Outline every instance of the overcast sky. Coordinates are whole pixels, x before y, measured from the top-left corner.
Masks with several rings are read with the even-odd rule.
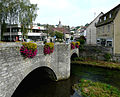
[[[120,0],[29,0],[32,2],[30,3],[38,4],[38,7],[39,9],[37,13],[38,13],[38,15],[35,22],[37,23],[46,24],[51,24],[55,25],[58,24],[58,23],[60,19],[63,25],[75,26],[86,25],[84,24],[89,23],[101,12],[105,13],[116,6],[120,3]]]

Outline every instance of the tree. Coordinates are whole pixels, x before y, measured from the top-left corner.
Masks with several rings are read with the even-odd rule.
[[[36,13],[37,9],[38,9],[36,4],[31,4],[29,0],[0,0],[0,29],[1,27],[1,25],[3,20],[10,25],[10,42],[11,40],[11,25],[14,24],[18,23],[22,24],[23,32],[26,32],[23,34],[26,34],[28,30],[27,31],[28,27],[28,26],[32,26],[32,23],[35,19],[37,15]],[[1,33],[1,30],[0,31]]]
[[[63,35],[64,37],[63,33],[57,32],[56,30],[55,35],[57,39],[63,39]]]
[[[30,2],[27,2],[30,0],[24,1],[22,0],[22,2],[20,2],[20,9],[21,7],[19,15],[19,21],[22,27],[22,33],[23,39],[26,35],[27,36],[28,31],[28,27],[29,29],[32,28],[33,23],[32,23],[35,19],[37,15],[36,12],[38,8],[37,9],[37,4],[30,4]]]
[[[81,41],[82,40],[85,40],[86,42],[86,40],[85,36],[80,36]]]
[[[86,41],[86,38],[84,36],[80,36],[80,38],[76,40],[79,41],[81,45],[84,45]]]
[[[55,32],[51,32],[50,35],[52,37],[56,36],[55,35]]]
[[[6,26],[7,28],[7,25],[3,19],[3,21],[1,25],[1,40],[3,40],[3,33],[7,31]]]
[[[5,24],[5,20],[7,20],[7,13],[6,0],[0,0],[0,42],[1,40],[2,34],[1,29],[1,25],[4,24]]]
[[[6,1],[7,6],[6,4],[7,10],[6,8],[7,12],[7,21],[9,22],[10,30],[10,41],[12,41],[11,32],[11,25],[17,22],[18,24],[18,20],[19,8],[19,1],[17,0],[9,0],[7,3],[7,0]]]
[[[53,32],[53,28],[55,28],[54,25],[50,25],[48,24],[46,25],[45,26],[46,30],[45,33],[47,33],[47,37],[50,35],[52,37],[56,34]]]

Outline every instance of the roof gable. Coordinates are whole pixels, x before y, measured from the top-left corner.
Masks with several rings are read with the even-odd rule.
[[[120,9],[120,3],[119,5],[115,7],[109,11],[105,14],[100,17],[98,23],[97,22],[96,26],[100,26],[113,22],[113,21],[115,18],[117,14]],[[110,16],[111,14],[111,18]]]
[[[88,27],[98,18],[105,13],[101,12],[92,22],[88,25]]]

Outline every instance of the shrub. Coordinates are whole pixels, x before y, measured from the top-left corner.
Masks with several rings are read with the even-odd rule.
[[[115,87],[111,86],[111,85],[99,82],[93,82],[89,80],[85,80],[84,79],[80,80],[80,83],[78,84],[76,84],[72,87],[75,89],[79,91],[80,89],[80,95],[84,97],[120,97],[120,91]]]
[[[85,40],[86,42],[86,40],[85,36],[80,36],[81,41],[82,40]]]
[[[106,61],[110,61],[111,57],[112,57],[110,53],[106,53],[104,56],[104,57]]]
[[[57,39],[63,39],[64,34],[60,32],[55,31],[55,35]]]
[[[84,45],[80,45],[80,46],[79,50],[82,51],[84,51],[85,50]]]
[[[86,41],[86,38],[83,36],[79,36],[81,37],[75,40],[78,41],[79,41],[81,45],[84,45]]]
[[[53,53],[54,49],[54,43],[50,42],[51,43],[45,43],[44,48],[44,52],[45,56],[47,54]]]
[[[83,39],[82,39],[77,40],[81,43],[80,44],[84,45],[85,44],[85,40]]]
[[[29,42],[27,43],[28,42],[23,42],[22,45],[23,45],[20,49],[21,56],[22,55],[26,58],[34,58],[32,57],[36,56],[37,52],[37,44]]]
[[[70,40],[74,40],[73,39],[72,35]]]
[[[84,61],[86,59],[82,57],[76,57],[72,59],[74,60],[72,61]]]

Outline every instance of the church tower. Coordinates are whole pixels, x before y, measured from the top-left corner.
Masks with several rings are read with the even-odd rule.
[[[60,19],[59,21],[58,28],[62,28],[62,25]]]

